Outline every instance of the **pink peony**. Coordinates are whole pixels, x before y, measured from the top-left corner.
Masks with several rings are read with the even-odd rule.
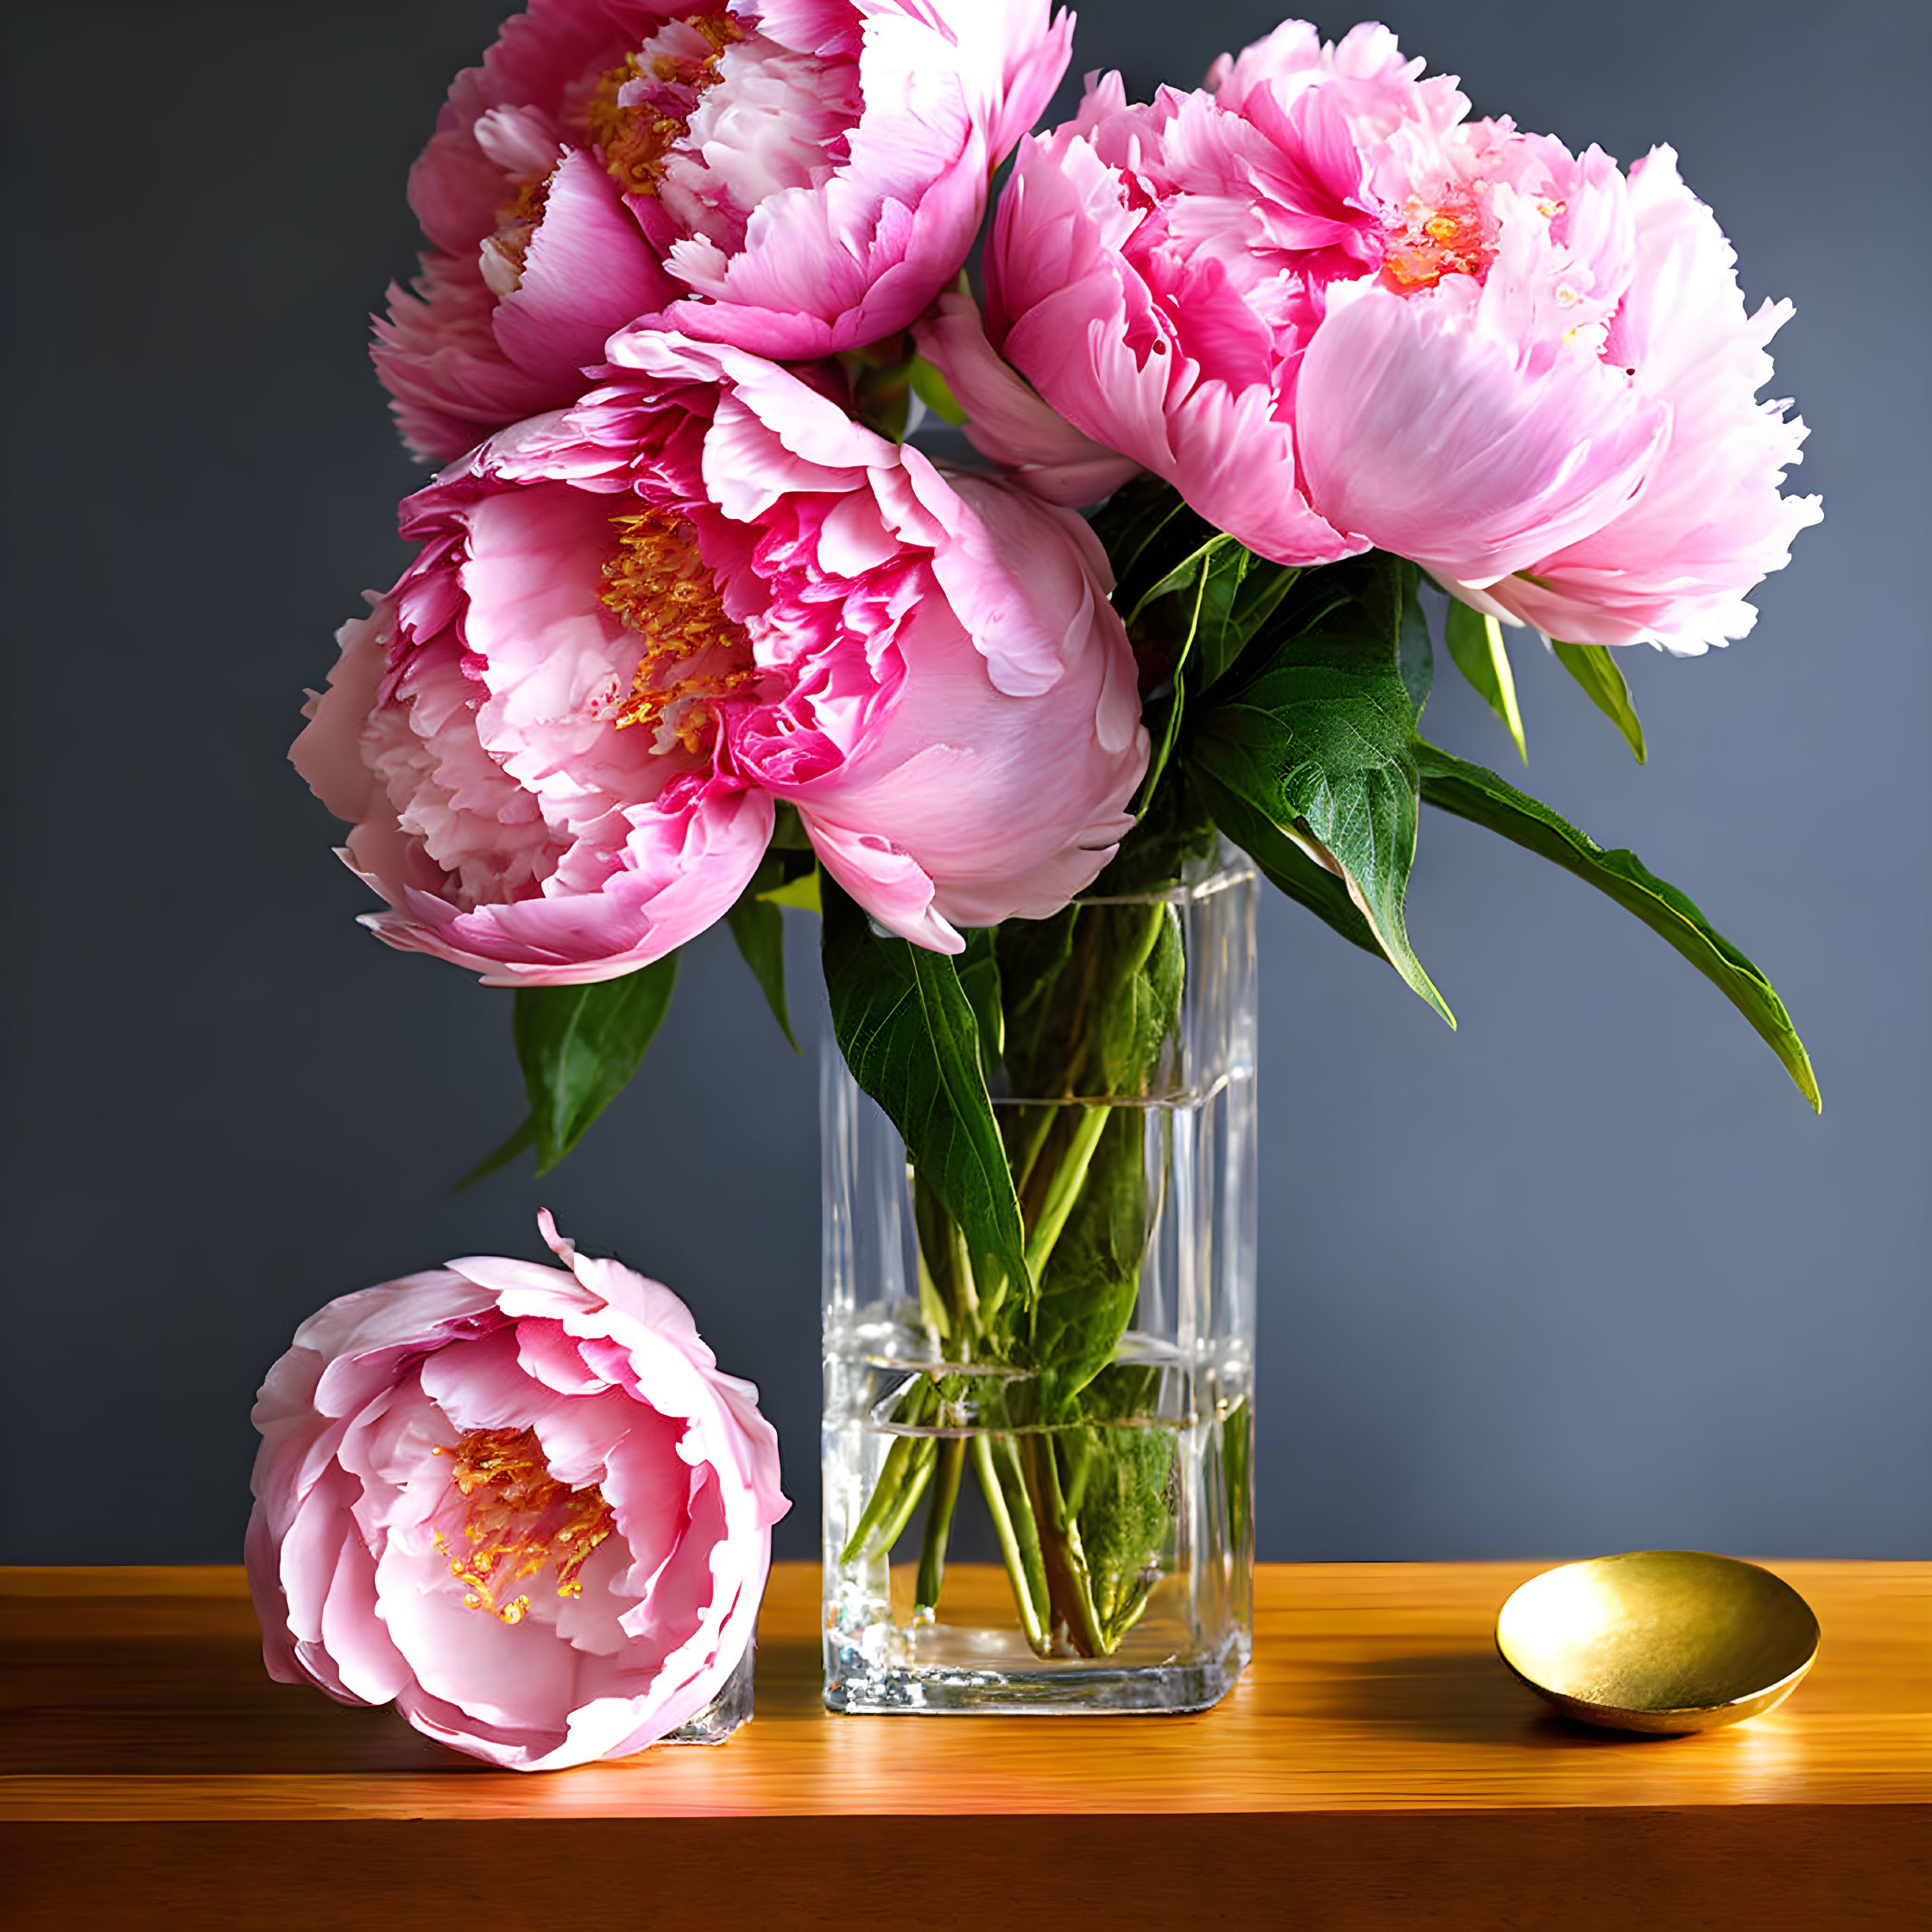
[[[734,717],[731,745],[742,773],[796,808],[825,868],[883,925],[914,942],[950,953],[963,944],[955,927],[1046,915],[1093,881],[1133,822],[1126,809],[1148,758],[1131,647],[1108,597],[1113,583],[1103,550],[1083,519],[984,477],[942,474],[919,451],[876,436],[793,376],[738,350],[687,343],[641,326],[612,342],[613,358],[660,375],[711,372],[728,386],[705,447],[705,481],[727,514],[759,527],[754,567],[771,601],[749,623],[759,663],[780,672],[766,702]]]
[[[536,0],[507,24],[481,66],[461,73],[411,180],[411,200],[432,244],[413,293],[392,287],[388,320],[377,323],[376,359],[409,445],[428,460],[452,458],[510,421],[574,401],[613,331],[653,311],[682,331],[795,359],[866,344],[902,331],[962,267],[983,212],[988,174],[1033,120],[1065,67],[1072,27],[1041,0]]]
[[[987,479],[944,477],[923,456],[862,427],[800,377],[748,352],[641,327],[611,345],[639,373],[497,438],[410,502],[405,532],[428,540],[396,588],[344,633],[344,657],[292,755],[321,799],[355,826],[343,856],[389,903],[369,922],[390,944],[453,959],[500,984],[603,980],[663,956],[728,910],[757,866],[780,799],[793,803],[827,869],[883,924],[924,945],[957,950],[957,925],[1048,912],[1092,881],[1131,822],[1125,808],[1146,767],[1133,665],[1098,545],[1080,519]]]
[[[723,723],[751,698],[757,677],[747,635],[722,600],[716,577],[746,541],[704,499],[699,468],[703,425],[674,410],[660,413],[658,447],[638,450],[623,500],[556,483],[507,481],[502,464],[545,420],[509,433],[406,502],[403,531],[426,544],[394,589],[341,632],[342,656],[290,755],[319,798],[354,826],[341,856],[389,905],[367,922],[389,944],[452,960],[500,984],[570,984],[608,979],[665,956],[722,917],[745,887],[768,843],[774,808],[733,769]]]
[[[1048,405],[1088,444],[1119,452],[1173,482],[1196,510],[1263,553],[1288,563],[1320,563],[1373,545],[1411,559],[1477,603],[1555,625],[1573,641],[1654,640],[1690,650],[1737,632],[1742,592],[1771,567],[1816,508],[1777,496],[1803,429],[1753,400],[1769,369],[1762,346],[1784,311],[1746,317],[1722,238],[1659,153],[1626,178],[1599,148],[1581,155],[1500,121],[1471,121],[1451,79],[1423,79],[1384,28],[1363,26],[1329,47],[1304,22],[1291,22],[1210,73],[1210,89],[1130,106],[1115,75],[1093,82],[1075,121],[1023,145],[988,249],[988,344],[956,313],[926,329],[927,351],[983,401],[975,440],[1063,502],[1096,472],[1039,420]],[[1031,405],[988,370],[994,350],[1038,392]]]
[[[749,1384],[720,1373],[684,1304],[667,1289],[612,1261],[584,1260],[544,1213],[539,1225],[563,1268],[494,1257],[473,1257],[337,1299],[304,1323],[263,1384],[253,1416],[262,1436],[245,1556],[271,1676],[313,1684],[344,1703],[395,1703],[416,1729],[475,1756],[517,1770],[552,1769],[633,1752],[693,1720],[723,1691],[748,1652],[770,1557],[770,1527],[784,1513],[776,1438]]]
[[[1600,529],[1481,590],[1450,582],[1458,595],[1506,621],[1523,621],[1563,641],[1619,645],[1649,641],[1676,654],[1692,655],[1748,634],[1757,615],[1742,593],[1787,562],[1796,532],[1822,520],[1820,499],[1781,495],[1785,470],[1799,461],[1805,426],[1755,396],[1773,373],[1765,344],[1792,313],[1790,302],[1765,303],[1748,316],[1734,276],[1733,255],[1710,212],[1682,184],[1672,150],[1660,148],[1632,167],[1630,182],[1637,268],[1614,324],[1609,354],[1632,368],[1637,388],[1670,405],[1669,434],[1634,500]]]

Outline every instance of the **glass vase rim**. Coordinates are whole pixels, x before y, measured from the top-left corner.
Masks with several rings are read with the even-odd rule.
[[[1224,838],[1212,862],[1184,867],[1179,878],[1164,886],[1132,893],[1096,893],[1089,889],[1074,895],[1067,903],[1077,906],[1123,906],[1196,903],[1259,878],[1258,867],[1247,854]]]

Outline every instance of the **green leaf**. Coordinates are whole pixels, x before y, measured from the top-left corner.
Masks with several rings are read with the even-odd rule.
[[[1419,580],[1416,565],[1387,552],[1372,552],[1329,568],[1338,581],[1333,588],[1342,601],[1326,604],[1326,589],[1317,582],[1314,588],[1323,596],[1326,609],[1337,612],[1352,602],[1361,614],[1358,622],[1365,635],[1387,641],[1399,661],[1402,627]]]
[[[989,1086],[1001,1076],[1004,1047],[1004,1022],[1000,966],[994,946],[994,927],[969,929],[965,935],[965,948],[955,962],[959,982],[974,1014],[980,1045],[982,1069]]]
[[[1143,626],[1163,600],[1171,600],[1173,622],[1168,625],[1177,674],[1184,670],[1190,688],[1206,691],[1223,676],[1276,611],[1301,574],[1297,568],[1274,564],[1251,552],[1231,537],[1216,533],[1184,557],[1128,608],[1127,620],[1131,632]]]
[[[1133,807],[1138,814],[1152,801],[1179,735],[1188,697],[1218,682],[1269,621],[1300,573],[1258,557],[1190,510],[1171,486],[1144,477],[1127,484],[1092,514],[1092,522],[1108,551],[1116,581],[1112,601],[1122,615],[1139,660],[1152,748],[1148,769]]]
[[[1398,625],[1398,666],[1405,687],[1413,707],[1415,722],[1418,724],[1433,687],[1435,671],[1434,656],[1428,621],[1418,596],[1419,573],[1408,566]]]
[[[1313,843],[1299,829],[1284,830],[1251,805],[1211,780],[1203,771],[1196,773],[1196,780],[1209,800],[1220,829],[1250,856],[1271,883],[1354,944],[1386,963],[1387,957],[1342,880],[1309,849]]]
[[[1553,653],[1594,704],[1616,725],[1640,765],[1646,761],[1645,736],[1631,700],[1624,676],[1609,647],[1598,645],[1577,645],[1552,641]]]
[[[966,416],[939,369],[922,356],[914,355],[908,366],[908,376],[912,390],[934,415],[955,427],[964,423]]]
[[[1304,573],[1298,567],[1282,565],[1255,557],[1246,571],[1227,620],[1227,635],[1231,643],[1224,647],[1218,660],[1202,653],[1190,673],[1196,689],[1203,691],[1237,660],[1242,650],[1265,631]],[[1212,678],[1206,674],[1208,666],[1219,664]]]
[[[1445,628],[1445,640],[1450,656],[1462,675],[1507,729],[1524,763],[1527,763],[1526,742],[1512,668],[1499,621],[1452,598]]]
[[[1251,554],[1233,539],[1218,534],[1185,558],[1141,596],[1126,616],[1130,637],[1140,642],[1146,628],[1142,620],[1150,605],[1169,604],[1168,622],[1159,626],[1160,659],[1167,673],[1160,681],[1164,693],[1146,708],[1152,743],[1148,767],[1133,808],[1137,814],[1144,811],[1159,785],[1178,737],[1189,683],[1183,674],[1193,653],[1209,635],[1218,639]]]
[[[1454,1018],[1416,957],[1406,934],[1402,906],[1417,831],[1417,780],[1412,751],[1415,710],[1400,665],[1400,630],[1414,567],[1375,554],[1316,573],[1332,582],[1310,588],[1314,621],[1272,640],[1196,722],[1190,743],[1196,768],[1285,835],[1299,825],[1341,866],[1350,896],[1398,974],[1453,1026]],[[1333,601],[1338,587],[1349,591],[1345,602]]]
[[[1028,1250],[1039,1289],[1025,1359],[1041,1372],[1051,1417],[1064,1417],[1073,1398],[1111,1359],[1134,1310],[1149,1231],[1144,1115],[1137,1108],[1075,1103],[1036,1111],[1050,1123],[1022,1200],[1029,1218]],[[1179,921],[1172,906],[1091,905],[1080,908],[1075,984],[1084,993],[1072,1023],[1092,1039],[1076,1091],[1124,1097],[1145,1095],[1161,1066],[1178,1024],[1186,967]]]
[[[1302,573],[1296,567],[1279,565],[1236,546],[1203,553],[1200,591],[1189,648],[1181,662],[1188,686],[1194,692],[1206,692],[1228,673],[1279,607]]]
[[[785,883],[757,895],[767,905],[804,910],[816,916],[821,912],[821,874],[815,866]]]
[[[1166,666],[1166,674],[1147,709],[1147,721],[1155,743],[1135,810],[1143,810],[1154,793],[1178,740],[1189,696],[1209,691],[1227,674],[1274,614],[1301,573],[1257,557],[1230,537],[1216,533],[1178,562],[1139,598],[1127,618],[1130,635],[1140,647],[1151,638],[1157,647],[1151,655]]]
[[[621,977],[584,986],[519,988],[515,999],[512,1031],[528,1093],[538,1174],[555,1167],[634,1074],[663,1020],[674,986],[678,956],[674,953]]]
[[[1091,1130],[1070,1210],[1042,1268],[1026,1360],[1041,1375],[1049,1420],[1065,1420],[1079,1392],[1111,1361],[1138,1304],[1140,1273],[1148,1235],[1144,1118],[1136,1108],[1067,1106],[1058,1112]]]
[[[1459,760],[1424,742],[1417,751],[1424,799],[1432,805],[1485,826],[1578,875],[1629,911],[1681,953],[1726,995],[1776,1053],[1814,1109],[1822,1108],[1809,1058],[1778,995],[1752,962],[1712,928],[1698,907],[1683,893],[1654,875],[1627,849],[1604,849],[1543,804],[1511,786],[1492,772]]]
[[[1212,614],[1224,618],[1253,555],[1238,540],[1217,532],[1173,565],[1159,579],[1142,592],[1124,615],[1130,628],[1140,622],[1151,605],[1167,597],[1179,600],[1187,617],[1184,634],[1190,637],[1199,629],[1204,600],[1212,593]]]
[[[811,856],[813,852],[811,838],[797,807],[789,802],[780,800],[776,805],[768,849],[787,851]]]
[[[1010,919],[992,929],[1002,994],[1001,1053],[1014,1090],[1032,1096],[1051,1091],[1052,1071],[1064,1064],[1072,1048],[1064,1031],[1067,1015],[1062,985],[1072,963],[1076,932],[1084,908],[1074,903],[1040,920]]]
[[[1113,603],[1123,612],[1135,608],[1152,584],[1215,534],[1214,528],[1190,509],[1172,486],[1148,475],[1127,482],[1090,514],[1089,521],[1106,549],[1116,578]]]
[[[754,975],[785,1037],[796,1051],[800,1050],[789,1022],[786,983],[782,913],[769,895],[786,887],[785,859],[778,854],[768,852],[726,918],[741,954]]]
[[[961,1229],[976,1268],[986,1269],[981,1293],[989,1297],[999,1279],[1014,1285],[1026,1301],[1032,1297],[1017,1199],[982,1072],[977,1024],[951,958],[874,931],[864,912],[829,879],[824,881],[824,966],[835,1038],[857,1084],[881,1107],[906,1141],[909,1159]]]
[[[1184,980],[1185,956],[1178,915],[1171,906],[1161,903],[1152,907],[1095,908],[1138,923],[1140,929],[1121,950],[1121,980],[1108,992],[1097,1030],[1104,1089],[1109,1095],[1144,1095],[1178,1024]]]

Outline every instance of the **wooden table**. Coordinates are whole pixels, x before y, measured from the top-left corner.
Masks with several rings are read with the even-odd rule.
[[[1234,1694],[1212,1714],[1178,1719],[831,1718],[818,1703],[817,1569],[781,1565],[764,1611],[756,1721],[723,1749],[662,1748],[619,1764],[534,1777],[490,1771],[420,1739],[389,1711],[353,1710],[265,1677],[241,1572],[222,1568],[0,1570],[8,1767],[0,1808],[0,1923],[16,1928],[501,1929],[780,1926],[933,1928],[1333,1927],[1932,1927],[1932,1563],[1783,1563],[1771,1565],[1811,1600],[1825,1631],[1820,1663],[1784,1708],[1752,1723],[1689,1739],[1625,1740],[1566,1725],[1506,1675],[1489,1644],[1495,1608],[1539,1563],[1270,1565],[1260,1573],[1255,1663]],[[1001,1590],[999,1573],[958,1572],[948,1589]]]

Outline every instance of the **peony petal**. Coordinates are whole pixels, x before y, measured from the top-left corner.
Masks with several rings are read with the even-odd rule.
[[[955,954],[963,951],[964,941],[958,932],[933,910],[935,889],[932,881],[913,858],[877,835],[855,831],[831,822],[809,807],[801,807],[801,817],[819,860],[840,887],[878,922],[900,937],[936,951]]]
[[[607,170],[583,149],[568,153],[549,178],[543,215],[527,247],[519,287],[496,306],[493,324],[496,338],[514,363],[570,394],[582,389],[582,370],[602,362],[605,339],[641,313],[662,306],[672,288],[625,207]]]
[[[1297,405],[1302,462],[1311,500],[1332,523],[1370,542],[1480,588],[1602,525],[1630,502],[1669,429],[1669,410],[1636,394],[1625,376],[1581,350],[1526,369],[1511,347],[1449,323],[1426,306],[1380,289],[1331,312],[1302,363]]]
[[[1033,493],[1054,503],[1076,506],[1100,501],[1138,472],[1139,464],[1085,436],[1045,401],[987,342],[976,303],[962,291],[945,294],[918,327],[919,350],[941,372],[966,416],[966,432],[976,450],[1007,469]]]

